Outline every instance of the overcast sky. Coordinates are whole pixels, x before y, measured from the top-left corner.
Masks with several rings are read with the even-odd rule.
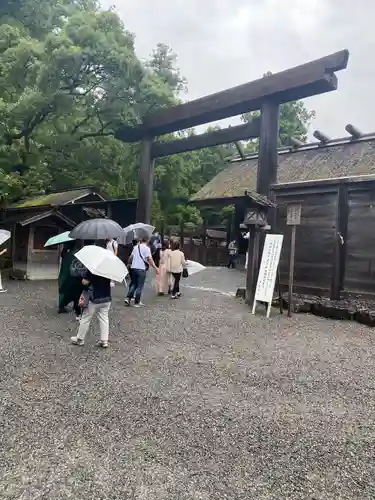
[[[104,6],[114,5],[124,22],[126,28],[136,34],[136,47],[139,58],[147,58],[158,42],[167,43],[177,53],[181,72],[188,80],[188,100],[199,97],[261,77],[267,71],[276,72],[326,55],[344,48],[350,49],[349,68],[338,73],[340,90],[305,100],[306,106],[316,111],[316,117],[312,128],[319,128],[332,137],[347,135],[344,128],[347,123],[353,123],[365,132],[375,131],[375,0],[112,0],[101,0]]]

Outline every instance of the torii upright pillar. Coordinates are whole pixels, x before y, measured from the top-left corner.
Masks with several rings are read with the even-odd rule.
[[[142,222],[147,224],[151,224],[153,193],[154,171],[154,160],[152,159],[151,150],[153,139],[150,135],[143,138],[141,145],[139,177],[138,180],[138,198],[136,216],[136,222]]]
[[[279,103],[272,100],[264,103],[261,109],[261,118],[259,148],[257,179],[257,192],[265,197],[270,198],[271,186],[277,182],[277,152],[279,132]],[[251,305],[253,302],[254,298],[259,267],[259,257],[263,247],[264,241],[260,234],[258,226],[252,225],[249,232],[248,261],[246,281],[246,302]],[[276,215],[275,209],[269,209],[268,221],[274,230]]]

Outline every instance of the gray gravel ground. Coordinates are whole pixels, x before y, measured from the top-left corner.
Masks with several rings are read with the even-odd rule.
[[[375,393],[375,338],[372,330],[354,323],[342,323],[301,315],[289,319],[275,315],[270,321],[259,315],[253,318],[243,303],[226,295],[187,287],[181,301],[153,297],[150,289],[146,295],[149,305],[143,309],[122,308],[120,287],[116,287],[112,316],[112,343],[109,351],[97,350],[92,334],[84,348],[73,347],[67,342],[77,327],[71,315],[57,316],[55,312],[55,283],[12,283],[8,294],[0,296],[1,367],[0,499],[160,500],[257,499],[333,499],[375,499],[374,441]],[[223,269],[206,271],[188,279],[188,285],[234,292],[240,275]]]

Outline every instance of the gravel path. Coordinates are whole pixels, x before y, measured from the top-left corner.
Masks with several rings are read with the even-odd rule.
[[[145,309],[126,309],[122,307],[120,287],[116,287],[112,316],[112,344],[108,351],[99,350],[94,346],[95,336],[89,335],[84,349],[71,346],[67,340],[77,329],[71,315],[57,316],[55,312],[55,283],[11,283],[8,294],[0,296],[1,367],[0,499],[148,500],[301,499],[363,500],[375,498],[374,442],[375,438],[375,338],[372,330],[354,323],[335,322],[306,315],[266,319],[261,314],[253,318],[243,303],[227,295],[235,292],[239,274],[222,269],[205,271],[188,279],[190,287],[215,288],[223,293],[210,293],[194,288],[185,288],[185,296],[179,302],[153,296],[150,290],[145,294],[149,304]]]

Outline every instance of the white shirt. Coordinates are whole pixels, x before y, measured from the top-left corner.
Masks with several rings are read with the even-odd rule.
[[[116,240],[112,239],[107,244],[106,248],[113,253],[115,253],[115,250],[116,252],[118,248],[118,244]]]
[[[142,243],[140,244],[135,246],[133,249],[131,256],[132,258],[131,263],[131,267],[132,269],[136,269],[145,270],[146,266],[145,261],[146,263],[150,257],[151,259],[151,250],[146,244]]]

